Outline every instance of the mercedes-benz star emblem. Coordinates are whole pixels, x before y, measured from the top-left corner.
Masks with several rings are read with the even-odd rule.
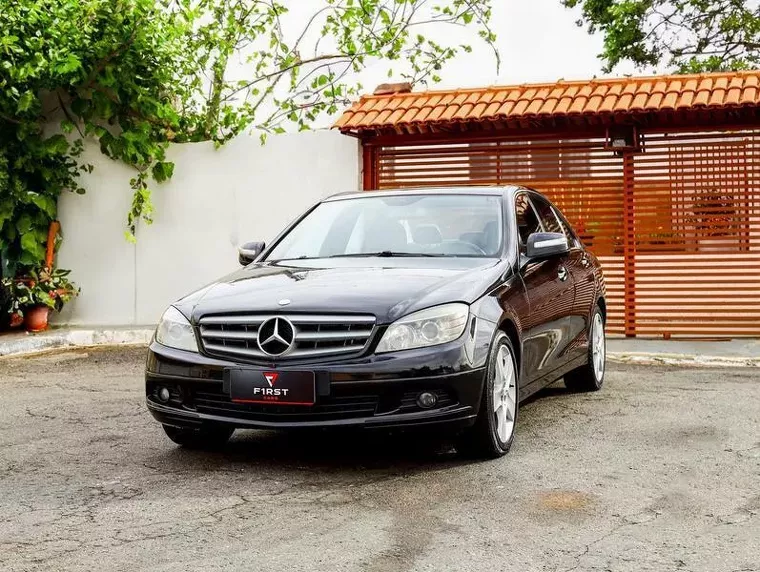
[[[266,354],[272,356],[280,356],[287,352],[293,345],[295,338],[295,329],[291,322],[285,318],[281,317],[272,317],[263,322],[259,328],[257,338],[259,348]]]

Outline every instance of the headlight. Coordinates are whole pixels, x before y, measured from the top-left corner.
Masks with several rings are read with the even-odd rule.
[[[189,322],[181,312],[171,305],[164,313],[158,325],[155,337],[156,341],[165,346],[188,351],[198,352],[198,347],[193,329]]]
[[[466,326],[469,313],[468,305],[461,303],[452,303],[431,308],[416,312],[398,320],[389,326],[378,345],[375,353],[403,350],[440,344],[454,340],[461,336]]]

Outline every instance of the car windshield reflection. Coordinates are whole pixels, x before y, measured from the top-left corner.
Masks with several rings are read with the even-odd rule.
[[[322,203],[310,212],[279,241],[265,259],[271,261],[348,257],[498,257],[503,242],[501,197],[492,195],[463,194],[449,195],[420,195],[411,194],[403,196],[372,196],[334,200]]]

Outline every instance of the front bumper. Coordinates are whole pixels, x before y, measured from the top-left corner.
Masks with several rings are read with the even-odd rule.
[[[190,427],[212,422],[229,424],[241,428],[286,429],[327,427],[402,428],[414,427],[461,428],[474,424],[480,403],[486,364],[479,363],[471,343],[455,342],[435,347],[365,357],[340,362],[293,366],[293,370],[314,369],[316,381],[316,402],[312,407],[232,402],[223,379],[224,368],[241,364],[165,347],[153,341],[150,346],[146,369],[146,397],[148,409],[159,422],[176,426]],[[434,392],[439,399],[431,409],[421,409],[416,402],[416,395],[422,391]],[[168,387],[171,397],[168,403],[161,403],[157,397],[158,387]],[[287,369],[288,365],[260,364],[265,367],[277,370]]]

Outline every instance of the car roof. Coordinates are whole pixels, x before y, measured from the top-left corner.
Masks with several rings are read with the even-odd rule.
[[[413,194],[416,195],[484,195],[499,196],[509,193],[513,193],[522,187],[514,185],[501,185],[499,186],[478,186],[456,187],[411,187],[392,189],[387,189],[379,191],[366,191],[339,193],[328,197],[324,199],[325,202],[348,199],[359,198],[370,196],[377,197],[405,195]]]

